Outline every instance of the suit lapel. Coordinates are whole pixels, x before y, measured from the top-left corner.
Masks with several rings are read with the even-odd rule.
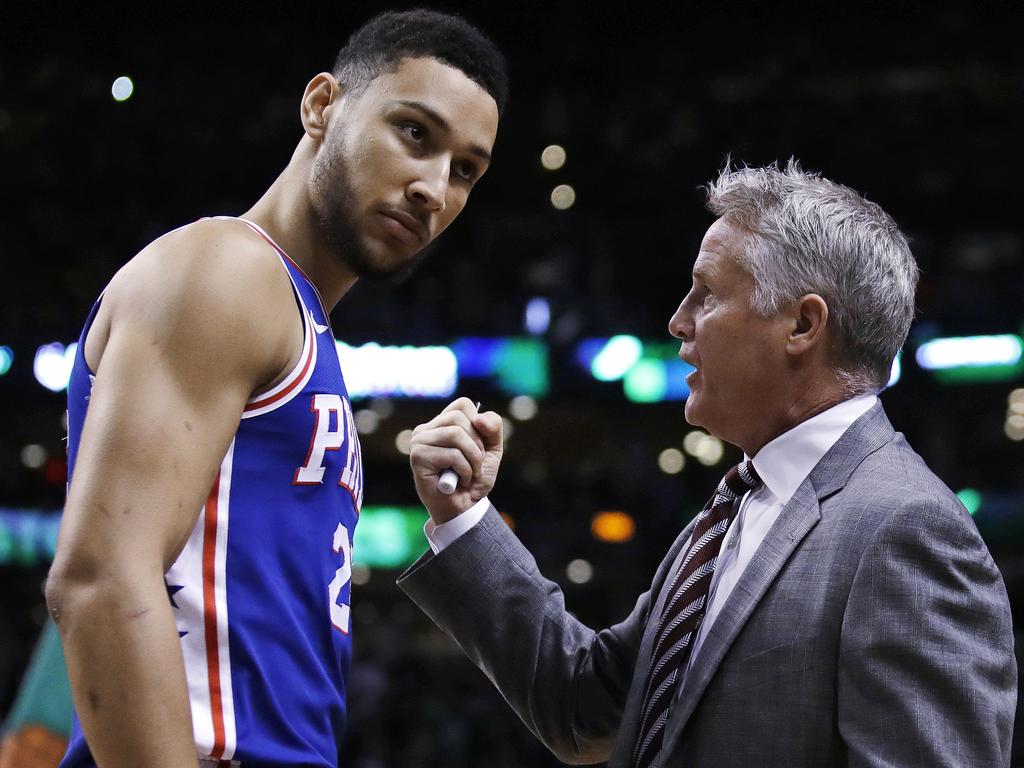
[[[876,404],[857,420],[819,462],[783,508],[730,594],[698,652],[680,695],[671,712],[664,743],[665,756],[670,753],[729,648],[792,553],[820,519],[820,502],[841,489],[859,464],[869,455],[894,437],[894,432],[880,404]]]

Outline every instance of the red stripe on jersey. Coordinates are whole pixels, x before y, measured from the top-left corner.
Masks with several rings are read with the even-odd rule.
[[[208,496],[205,512],[202,565],[203,577],[204,625],[211,714],[212,712],[214,739],[211,755],[214,759],[221,759],[225,748],[225,729],[220,674],[217,613],[215,590],[215,570],[217,539],[218,500],[220,483],[219,471]]]
[[[304,364],[301,370],[295,379],[284,389],[272,396],[256,401],[248,403],[244,408],[246,412],[258,409],[272,404],[289,396],[302,382],[312,362],[316,339],[313,335],[313,329],[307,324],[305,329],[306,333],[311,335],[311,340]]]

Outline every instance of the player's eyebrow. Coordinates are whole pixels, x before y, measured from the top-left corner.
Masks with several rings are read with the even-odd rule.
[[[450,123],[440,114],[434,109],[419,101],[411,100],[397,100],[395,103],[402,106],[415,109],[422,113],[440,130],[447,134],[452,134],[452,129]],[[469,151],[486,163],[490,163],[491,157],[490,153],[479,145],[474,144],[470,146]]]

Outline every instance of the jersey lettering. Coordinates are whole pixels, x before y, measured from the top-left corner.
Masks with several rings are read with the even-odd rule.
[[[339,449],[343,444],[346,432],[342,423],[345,410],[341,396],[337,394],[321,394],[313,395],[311,402],[311,411],[316,417],[315,424],[308,452],[303,466],[296,469],[293,480],[294,485],[322,484],[325,471],[324,460],[326,451]],[[333,421],[334,429],[330,429]]]

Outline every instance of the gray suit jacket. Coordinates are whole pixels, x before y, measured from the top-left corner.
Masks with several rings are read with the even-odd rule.
[[[771,528],[710,629],[671,713],[661,766],[811,767],[834,766],[947,766],[957,768],[1008,766],[1016,697],[1016,672],[1010,611],[1003,581],[965,508],[891,426],[879,404],[857,420],[804,481]],[[560,588],[540,575],[534,560],[492,508],[479,524],[435,557],[427,553],[400,578],[399,585],[481,667],[532,732],[566,763],[609,761],[611,768],[630,767],[654,630],[670,576],[678,567],[691,529],[681,532],[630,615],[621,623],[596,633],[567,613]]]

